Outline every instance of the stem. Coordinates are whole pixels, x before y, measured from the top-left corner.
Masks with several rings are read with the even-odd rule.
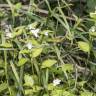
[[[9,86],[8,77],[8,73],[6,72],[8,72],[7,68],[8,70],[7,61],[7,52],[8,51],[4,50],[4,56],[5,68],[5,73],[7,82],[8,88],[10,95],[11,96],[11,90]]]

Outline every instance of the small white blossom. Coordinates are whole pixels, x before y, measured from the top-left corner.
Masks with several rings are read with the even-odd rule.
[[[6,27],[5,32],[5,36],[8,38],[12,38],[12,33],[11,33],[9,28],[7,29]]]
[[[32,29],[30,30],[32,34],[36,37],[39,37],[38,34],[40,31],[40,29]]]
[[[6,37],[11,38],[12,38],[12,34],[13,33],[9,32],[7,34],[6,32]]]
[[[32,49],[33,47],[32,42],[31,44],[30,42],[26,44],[26,46],[28,49]]]
[[[89,32],[95,32],[96,31],[96,27],[94,26],[92,26],[89,30]]]
[[[55,86],[60,84],[61,80],[59,79],[54,79],[53,82],[54,87]]]
[[[45,32],[45,36],[48,36],[48,32]]]
[[[9,29],[5,29],[5,33],[9,33],[10,32]]]
[[[95,32],[95,27],[94,25],[91,29],[92,32]]]

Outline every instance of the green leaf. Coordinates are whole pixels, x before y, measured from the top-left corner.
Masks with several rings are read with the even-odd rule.
[[[22,4],[21,3],[17,3],[16,5],[15,3],[15,9],[18,10],[22,7]]]
[[[10,61],[10,65],[14,74],[15,77],[19,85],[20,83],[20,79],[18,73],[16,69],[15,64],[12,63],[14,62]]]
[[[60,67],[63,69],[61,70],[65,72],[68,71],[69,72],[73,70],[73,64],[64,64]]]
[[[29,60],[25,58],[21,58],[19,61],[17,66],[21,66],[25,64],[25,63]]]
[[[0,92],[1,92],[8,88],[7,83],[4,83],[0,84]]]
[[[0,68],[4,68],[5,64],[4,66],[4,62],[1,58],[0,61]]]
[[[42,87],[36,85],[31,88],[33,89],[26,89],[25,91],[25,95],[27,95],[30,96],[28,95],[35,96],[33,94],[38,92],[43,89],[42,88]],[[37,95],[36,94],[36,96],[37,96]]]
[[[0,10],[0,18],[4,17],[6,15],[4,11],[2,10]]]
[[[53,59],[48,59],[44,61],[43,62],[41,68],[49,68],[55,64],[57,63],[57,61]]]
[[[54,87],[53,83],[49,83],[51,84],[48,84],[48,90],[53,90],[54,88]]]
[[[39,33],[44,35],[45,33],[49,33],[47,34],[51,33],[52,35],[53,31],[49,30],[44,30]]]
[[[96,37],[96,32],[89,32],[90,35]]]
[[[96,13],[90,13],[90,16],[91,18],[96,20]]]
[[[22,50],[18,53],[23,54],[27,54],[31,51],[25,49],[23,50]]]
[[[38,26],[38,22],[35,22],[33,23],[28,26],[30,28],[28,29],[32,29],[36,28],[37,24]]]
[[[32,57],[34,57],[34,58],[40,55],[43,49],[44,48],[36,48],[32,50]]]
[[[38,41],[32,38],[31,41],[34,46],[39,46],[39,45]]]
[[[15,28],[13,33],[12,34],[13,38],[14,37],[20,36],[23,32],[24,30],[24,26],[20,26],[20,27]]]
[[[32,77],[33,76],[31,76],[28,74],[27,73],[24,77],[25,84],[24,85],[24,86],[33,87],[34,83],[34,81]]]
[[[85,92],[81,92],[81,95],[79,96],[96,96],[92,94],[94,93],[86,91]]]
[[[43,89],[41,86],[35,85],[31,88],[33,88],[33,92],[37,92],[41,90],[42,89]]]
[[[48,94],[44,94],[43,96],[50,96]]]
[[[25,89],[25,93],[24,91],[25,95],[25,96],[29,95],[33,95],[33,89]]]
[[[9,48],[13,46],[11,43],[5,43],[0,45],[2,47]]]
[[[78,82],[78,85],[82,87],[83,87],[86,82],[87,81],[80,81],[82,82]]]
[[[31,42],[33,46],[39,46],[40,45],[37,40],[36,41],[33,37],[32,39],[28,39],[26,42],[26,43]]]
[[[14,38],[15,37],[18,36],[22,34],[22,29],[21,29],[17,32],[15,32],[12,34]]]
[[[86,52],[90,52],[90,47],[88,43],[86,42],[80,41],[78,42],[78,46],[82,51]]]
[[[3,69],[0,69],[0,77],[3,76],[4,76],[5,72]]]

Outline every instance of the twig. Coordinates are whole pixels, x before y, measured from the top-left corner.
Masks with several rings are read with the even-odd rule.
[[[48,11],[41,9],[37,8],[36,10],[35,8],[35,11],[41,13],[48,14]],[[9,8],[11,7],[7,4],[0,4],[0,8],[8,8],[10,10]],[[24,10],[28,10],[29,6],[25,5],[23,5],[21,9]]]
[[[43,14],[48,15],[49,11],[42,9],[37,8],[36,10],[35,8],[35,12]],[[0,8],[2,8],[10,10],[10,6],[7,4],[0,4]],[[21,12],[23,13],[24,10],[27,11],[29,7],[28,5],[22,5]],[[66,19],[70,20],[75,21],[75,19],[71,17],[66,16]],[[22,12],[22,10],[23,10],[23,11]]]

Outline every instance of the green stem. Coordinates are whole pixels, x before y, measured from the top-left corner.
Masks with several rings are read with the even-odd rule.
[[[7,53],[5,49],[4,51],[4,57],[5,67],[5,71],[6,79],[8,87],[8,88],[10,95],[11,96],[11,90],[9,86],[8,77],[8,72],[7,59]]]

